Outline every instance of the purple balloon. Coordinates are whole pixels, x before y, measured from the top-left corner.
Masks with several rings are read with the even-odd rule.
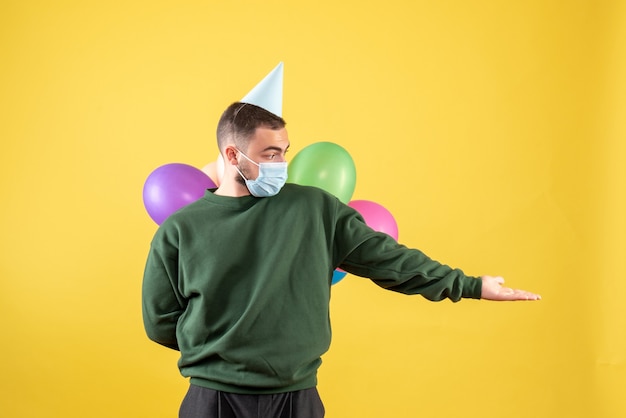
[[[398,229],[396,221],[390,212],[380,204],[366,200],[353,200],[348,203],[348,205],[359,212],[363,217],[367,225],[371,228],[377,231],[386,233],[391,236],[397,241],[398,237]]]
[[[143,189],[143,200],[145,208],[152,219],[159,225],[169,216],[180,208],[197,200],[203,196],[206,189],[218,187],[202,170],[189,165],[180,163],[172,163],[158,167],[148,176]]]

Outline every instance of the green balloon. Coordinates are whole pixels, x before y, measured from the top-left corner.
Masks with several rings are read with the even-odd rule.
[[[354,193],[356,182],[356,168],[354,162],[349,154],[343,147],[331,142],[318,142],[310,145],[299,151],[288,165],[288,181],[292,183],[318,187],[334,195],[344,203],[348,203]]]

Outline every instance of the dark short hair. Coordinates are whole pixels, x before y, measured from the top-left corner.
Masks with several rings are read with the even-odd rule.
[[[230,105],[223,113],[218,123],[217,130],[217,138],[218,146],[221,153],[225,146],[232,143],[240,149],[247,150],[248,143],[250,139],[254,134],[257,128],[261,127],[276,130],[284,128],[286,123],[282,118],[258,106],[249,103],[235,102]]]

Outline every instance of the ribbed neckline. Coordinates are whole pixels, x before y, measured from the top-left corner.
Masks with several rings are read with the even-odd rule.
[[[244,209],[249,207],[253,205],[259,198],[250,195],[239,197],[224,196],[216,195],[214,192],[218,189],[215,188],[211,189],[206,189],[203,199],[213,204],[228,207],[235,209]]]

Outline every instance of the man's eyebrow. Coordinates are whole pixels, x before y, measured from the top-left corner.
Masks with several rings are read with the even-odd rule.
[[[274,150],[278,152],[283,152],[283,150],[281,147],[275,146],[267,146],[263,151],[263,152],[267,151]],[[284,150],[286,152],[289,148],[289,144]]]

